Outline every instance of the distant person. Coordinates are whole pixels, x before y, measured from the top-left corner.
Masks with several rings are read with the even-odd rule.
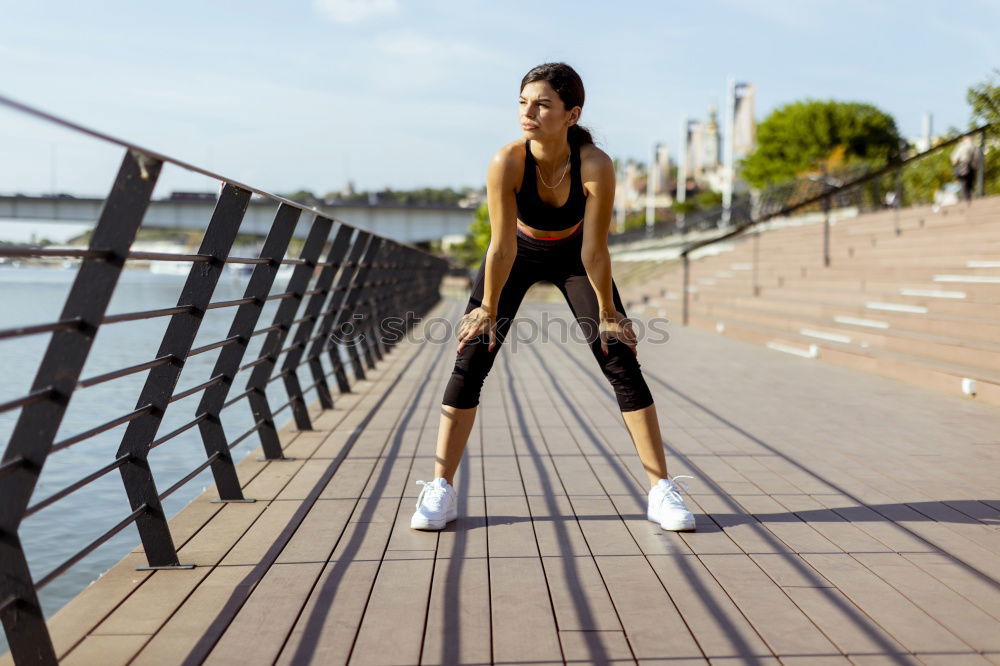
[[[973,188],[976,181],[977,173],[980,167],[979,152],[978,148],[974,143],[971,136],[965,136],[951,154],[951,162],[953,166],[953,174],[959,181],[961,185],[961,197],[967,201],[971,201]]]
[[[590,132],[578,124],[584,101],[584,88],[578,73],[564,63],[546,63],[531,69],[521,81],[519,104],[520,137],[500,148],[491,159],[486,177],[491,238],[458,329],[457,357],[443,397],[433,482],[424,482],[410,523],[413,529],[438,530],[457,517],[456,493],[451,484],[475,420],[481,389],[527,290],[537,281],[550,281],[562,292],[583,331],[598,366],[610,384],[649,481],[647,517],[667,530],[695,530],[695,520],[668,474],[656,408],[637,359],[635,335],[612,277],[607,243],[615,188],[615,170],[608,155],[594,145]]]

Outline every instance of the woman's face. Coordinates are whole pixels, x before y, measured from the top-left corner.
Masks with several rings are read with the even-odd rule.
[[[561,98],[547,81],[535,81],[526,85],[520,93],[519,104],[519,120],[524,136],[542,141],[566,136],[567,128],[577,122],[581,111],[579,106],[567,111]]]

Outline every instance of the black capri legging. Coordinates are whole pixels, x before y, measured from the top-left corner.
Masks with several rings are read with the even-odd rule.
[[[609,338],[608,355],[602,353],[599,334],[599,304],[581,259],[583,228],[582,223],[574,233],[564,239],[542,240],[517,232],[517,253],[508,278],[499,296],[497,310],[496,344],[492,352],[488,351],[489,337],[486,333],[467,341],[457,358],[444,394],[443,404],[458,408],[469,408],[478,406],[482,385],[494,362],[526,292],[534,283],[542,280],[551,282],[562,292],[602,371],[614,390],[621,411],[633,411],[653,405],[653,399],[641,372],[638,360],[626,344],[614,338]],[[486,263],[484,259],[475,278],[465,314],[482,305]],[[616,285],[612,279],[613,303],[618,312],[627,317]]]

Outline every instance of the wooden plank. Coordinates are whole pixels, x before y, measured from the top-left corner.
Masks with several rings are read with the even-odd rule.
[[[287,639],[274,663],[283,666],[306,663],[327,664],[340,664],[345,663],[359,625],[379,563],[375,560],[359,559],[355,561],[343,560],[330,562],[324,568]]]
[[[542,566],[537,557],[492,556],[489,560],[491,614],[494,661],[500,663],[562,663],[563,659],[552,608],[549,600]]]
[[[706,659],[671,598],[644,557],[612,555],[596,557],[596,561],[612,598],[634,654],[640,663],[657,663],[668,661],[672,664],[706,664]]]
[[[104,573],[93,583],[84,589],[80,594],[49,618],[48,625],[57,655],[61,659],[86,636],[90,629],[106,617],[125,599],[152,575],[153,571],[137,571],[136,567],[147,565],[145,554],[130,553],[112,568]],[[13,663],[9,653],[2,660]]]
[[[788,550],[798,553],[805,552],[843,552],[840,548],[833,544],[810,525],[786,510],[772,496],[759,495],[736,495],[730,496],[771,534],[785,544]]]
[[[491,643],[489,577],[485,501],[483,494],[482,461],[483,450],[482,422],[473,428],[455,480],[460,517],[439,534],[430,599],[428,605],[421,664],[491,663]]]
[[[994,581],[986,580],[965,568],[944,554],[934,553],[905,553],[901,555],[973,603],[996,619],[1000,619],[1000,586]]]
[[[542,660],[562,661],[562,654],[543,567],[539,557],[526,498],[522,497],[486,497],[489,550],[491,630],[493,641],[493,657],[496,662],[515,663]],[[485,462],[488,475],[491,463],[488,458]]]
[[[890,548],[831,510],[826,508],[812,496],[800,494],[774,496],[775,500],[845,552],[891,552]]]
[[[768,646],[697,556],[693,555],[676,554],[672,555],[645,555],[662,585],[669,593],[685,622],[708,659],[722,663],[735,659],[767,664],[779,664]]]
[[[205,661],[206,664],[225,664],[272,661],[276,658],[285,638],[293,625],[323,565],[318,563],[299,564],[276,564],[270,567],[223,633]]]
[[[734,601],[776,655],[784,661],[786,656],[820,656],[839,655],[839,651],[791,601],[778,586],[759,569],[749,557],[722,555],[706,555],[699,558]]]
[[[713,552],[773,553],[788,552],[788,548],[756,520],[726,495],[705,493],[692,498],[711,519],[720,526],[735,547],[727,544],[722,540],[715,540],[712,545],[717,545],[720,549]],[[692,538],[689,542],[693,544],[707,540],[700,536]]]
[[[560,640],[563,646],[566,664],[637,664],[636,660],[632,653],[629,643],[622,631],[574,631],[560,630]]]
[[[104,635],[100,636],[89,636],[65,658],[60,660],[60,664],[64,666],[91,666],[98,663],[104,666],[112,666],[128,664],[148,640],[149,636],[141,635]]]
[[[199,641],[217,639],[224,628],[213,623],[235,592],[249,593],[251,566],[218,566],[212,570],[185,601],[183,605],[169,618],[143,648],[132,663],[136,666],[157,666],[167,663],[182,663]]]
[[[791,599],[824,633],[842,651],[855,663],[878,664],[920,663],[889,634],[876,623],[867,618],[843,593],[834,588],[820,588],[808,586],[788,586],[784,591]],[[852,621],[851,616],[863,616],[863,621]]]
[[[289,529],[289,525],[296,513],[304,508],[301,501],[273,501],[265,504],[260,515],[225,555],[219,564],[224,566],[243,565],[254,565],[262,561],[279,537]]]
[[[125,600],[102,622],[90,631],[91,635],[154,634],[210,572],[212,567],[200,566],[193,569],[158,570],[134,593]]]
[[[849,555],[813,555],[807,554],[802,557],[835,585],[858,607],[889,633],[909,651],[914,653],[927,652],[967,653],[971,648]]]
[[[275,562],[285,564],[313,562],[326,562],[343,536],[358,500],[345,498],[336,500],[318,499],[306,515],[299,526],[280,552]]]
[[[351,658],[351,664],[410,665],[419,663],[425,618],[434,566],[433,551],[428,554],[411,554],[405,559],[386,559],[381,563],[364,616],[361,621]],[[387,649],[386,640],[391,635],[391,649]]]
[[[252,503],[228,503],[213,517],[209,523],[178,550],[178,555],[180,563],[208,566],[217,564],[263,513],[267,506],[267,502],[256,502]]]
[[[397,501],[397,514],[383,554],[382,562],[374,581],[364,616],[361,620],[351,657],[351,663],[368,664],[419,664],[439,534],[411,530],[408,523],[414,507],[409,503]],[[386,652],[385,647],[385,636],[389,634],[393,635],[393,650]]]
[[[935,579],[929,579],[924,572],[908,560],[897,554],[857,554],[855,558],[917,605],[924,611],[977,651],[1000,653],[1000,620],[992,617]]]

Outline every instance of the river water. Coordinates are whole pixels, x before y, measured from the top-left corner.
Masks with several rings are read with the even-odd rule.
[[[131,512],[118,470],[114,471],[24,520],[19,531],[36,582]],[[77,268],[14,267],[0,264],[0,329],[58,320]],[[161,318],[106,325],[99,330],[80,379],[154,359],[169,318]],[[56,442],[133,410],[147,373],[140,373],[75,391],[57,434]],[[30,503],[34,504],[113,460],[127,426],[123,425],[51,455],[46,462]],[[140,543],[133,523],[39,592],[46,618],[55,612]],[[123,272],[108,309],[108,314],[157,309],[176,305],[186,275],[158,274],[132,268]],[[51,334],[45,334],[0,341],[0,365],[4,376],[0,384],[0,403],[28,394]],[[149,461],[160,493],[206,459],[198,428],[194,427],[151,451]],[[225,339],[237,307],[208,310],[193,346]],[[174,393],[208,380],[219,350],[189,358]],[[167,516],[173,516],[214,481],[207,469],[163,501]],[[202,393],[171,403],[157,433],[160,437],[194,418]],[[254,424],[249,406],[245,399],[221,412],[227,439],[231,442]],[[216,301],[242,298],[247,279],[225,271],[211,300]],[[0,412],[0,443],[5,449],[20,411]],[[282,381],[268,385],[272,409],[287,402]],[[253,434],[232,450],[237,463],[260,443]],[[280,301],[268,301],[256,328],[269,326]],[[254,336],[242,363],[257,359],[265,335]],[[249,370],[238,375],[229,396],[244,392]],[[288,408],[275,419],[279,428],[292,420]],[[283,291],[287,281],[278,278],[271,293]],[[313,382],[305,368],[299,376],[305,386]],[[310,404],[315,398],[315,390],[305,395]],[[0,654],[8,649],[3,639]]]

